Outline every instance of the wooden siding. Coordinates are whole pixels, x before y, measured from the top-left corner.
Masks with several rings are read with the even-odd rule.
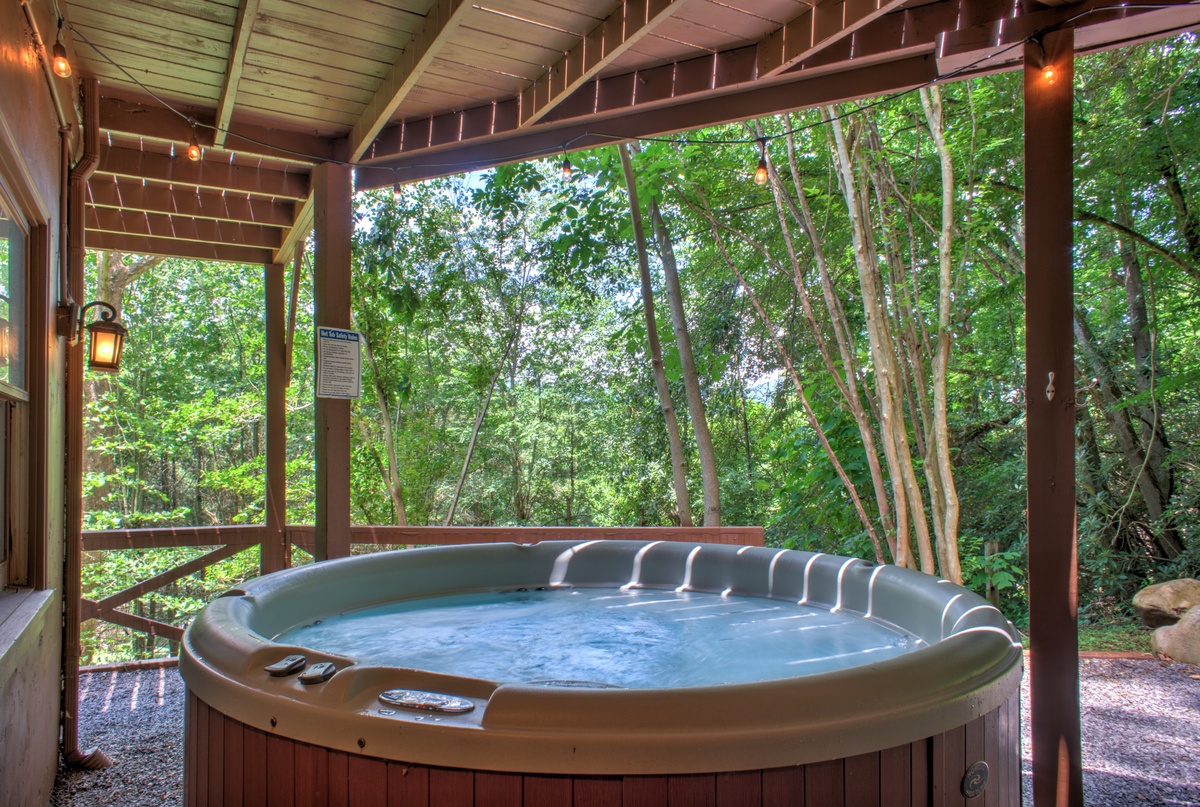
[[[188,691],[185,722],[185,806],[194,807],[241,804],[302,805],[346,804],[382,807],[628,807],[898,807],[1020,807],[1019,705],[1017,692],[997,709],[965,725],[909,744],[850,757],[784,768],[685,775],[580,776],[480,771],[406,763],[331,750],[255,729],[208,706]],[[967,800],[960,789],[966,769],[978,760],[988,763],[988,785],[981,798]]]

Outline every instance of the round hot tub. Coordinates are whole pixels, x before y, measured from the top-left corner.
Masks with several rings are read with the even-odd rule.
[[[1016,807],[1020,800],[1017,697],[1022,652],[1014,631],[996,608],[961,587],[913,571],[828,555],[753,547],[637,541],[547,542],[530,545],[489,544],[401,551],[342,559],[275,573],[229,592],[206,608],[186,632],[179,667],[188,687],[185,784],[186,804],[556,805],[831,804],[928,804],[951,799]]]

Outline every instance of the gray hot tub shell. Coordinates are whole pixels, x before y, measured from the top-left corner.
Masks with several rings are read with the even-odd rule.
[[[839,557],[768,548],[658,542],[598,541],[478,545],[408,550],[342,559],[284,571],[255,580],[211,603],[186,632],[179,666],[191,694],[206,706],[251,728],[315,746],[417,764],[544,774],[644,775],[747,770],[799,765],[903,745],[971,722],[1001,707],[1015,694],[1021,674],[1021,648],[1014,630],[995,607],[962,588],[914,571]],[[267,639],[321,617],[399,600],[503,589],[559,585],[685,589],[792,601],[857,614],[896,626],[924,640],[920,648],[900,656],[839,671],[749,684],[673,689],[582,689],[493,682],[404,668],[377,666]],[[394,688],[434,691],[469,699],[476,708],[460,716],[386,707],[377,696]],[[324,684],[304,687],[295,676],[271,677],[263,668],[291,653],[336,664],[340,671]]]

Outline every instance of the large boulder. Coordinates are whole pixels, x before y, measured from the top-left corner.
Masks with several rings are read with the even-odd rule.
[[[1155,628],[1175,624],[1189,609],[1200,604],[1200,581],[1189,578],[1184,578],[1153,585],[1143,589],[1134,596],[1132,604],[1146,626]]]
[[[1200,607],[1193,607],[1183,615],[1177,624],[1158,628],[1152,635],[1152,646],[1155,652],[1181,662],[1200,666]]]

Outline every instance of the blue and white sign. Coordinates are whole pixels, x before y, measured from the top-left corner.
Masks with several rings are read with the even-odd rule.
[[[334,328],[318,327],[316,345],[316,396],[323,398],[355,399],[361,397],[361,377],[362,335],[356,332]]]

